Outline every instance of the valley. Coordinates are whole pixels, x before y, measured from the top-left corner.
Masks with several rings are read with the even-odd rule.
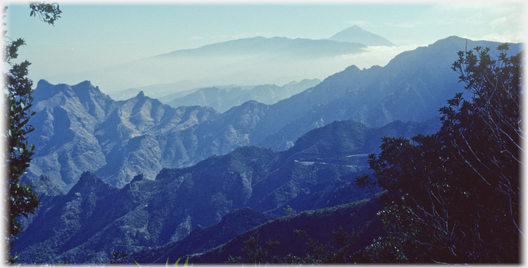
[[[164,66],[175,59],[198,57],[205,61],[218,57],[230,57],[235,68],[216,72],[226,66],[208,66],[203,77],[189,75],[190,80],[200,81],[177,88],[180,81],[166,79],[167,73],[157,73],[147,85],[138,80],[119,78],[135,86],[125,90],[108,90],[106,82],[97,85],[87,80],[71,85],[40,80],[35,90],[32,110],[37,113],[29,120],[36,130],[28,134],[28,141],[35,146],[35,153],[23,182],[31,184],[42,201],[35,213],[22,221],[25,228],[11,249],[18,253],[20,263],[56,263],[60,261],[70,264],[109,263],[115,250],[131,253],[120,261],[127,263],[162,263],[188,257],[191,263],[220,263],[252,260],[249,252],[277,242],[260,261],[270,263],[279,260],[294,263],[312,259],[318,246],[326,251],[345,249],[358,261],[371,262],[364,250],[376,239],[388,236],[378,212],[386,208],[378,202],[384,192],[382,186],[360,187],[355,179],[374,174],[371,156],[383,153],[387,142],[384,137],[407,139],[435,135],[444,129],[440,111],[455,95],[466,91],[457,74],[451,68],[459,52],[468,47],[498,47],[498,42],[474,41],[454,36],[396,55],[387,65],[360,69],[354,65],[349,65],[321,80],[287,74],[278,87],[270,76],[259,84],[247,85],[264,66],[259,66],[254,73],[243,73],[241,61],[251,67],[255,55],[281,67],[274,71],[279,73],[292,66],[276,59],[283,54],[284,60],[326,57],[360,52],[366,45],[395,46],[389,41],[354,27],[325,40],[277,38],[250,38],[215,44],[194,49],[176,51],[112,70],[129,76],[156,65]],[[510,44],[510,53],[520,53],[522,44]],[[227,78],[207,81],[212,73]],[[366,44],[350,37],[359,35]],[[401,160],[410,153],[393,157]],[[250,251],[248,241],[256,242]],[[413,140],[412,145],[420,144],[420,140]]]

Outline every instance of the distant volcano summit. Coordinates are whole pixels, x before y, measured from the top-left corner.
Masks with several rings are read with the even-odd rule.
[[[358,43],[369,46],[396,46],[392,42],[382,37],[362,29],[356,25],[345,29],[336,34],[329,38],[329,40],[344,42]]]

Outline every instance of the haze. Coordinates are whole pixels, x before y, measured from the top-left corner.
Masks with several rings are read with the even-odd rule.
[[[508,42],[522,42],[523,4],[470,3],[466,4],[363,4],[347,3],[321,4],[173,4],[162,3],[153,5],[143,3],[127,4],[61,4],[62,16],[53,28],[29,15],[28,3],[17,2],[9,5],[7,16],[7,36],[14,38],[23,37],[27,44],[20,52],[20,59],[27,59],[32,62],[29,77],[35,81],[45,79],[52,83],[63,83],[74,84],[88,79],[106,93],[116,92],[135,87],[142,87],[157,84],[183,82],[182,90],[191,87],[227,84],[253,85],[260,84],[284,84],[294,79],[323,79],[351,65],[366,68],[376,65],[383,66],[399,53],[429,44],[452,35],[477,40]],[[298,62],[264,61],[259,64],[243,65],[247,58],[204,58],[200,60],[181,61],[178,66],[168,65],[163,67],[171,78],[165,80],[142,78],[124,67],[147,58],[184,49],[193,49],[220,42],[260,36],[268,38],[277,37],[312,39],[316,40],[325,39],[353,25],[390,40],[396,47],[367,47],[360,53],[322,58],[309,62]],[[244,77],[244,70],[256,69],[263,72],[259,79]],[[238,77],[225,72],[223,66],[228,62],[236,66]],[[120,70],[128,75],[114,79],[113,72],[107,70]],[[202,80],[197,84],[184,84],[189,80]]]

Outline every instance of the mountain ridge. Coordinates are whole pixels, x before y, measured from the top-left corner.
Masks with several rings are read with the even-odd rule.
[[[501,43],[484,41],[472,41],[457,37],[448,37],[430,45],[401,53],[394,58],[384,67],[376,66],[362,70],[353,65],[329,77],[316,86],[284,100],[275,103],[269,113],[287,114],[289,118],[282,117],[278,120],[270,121],[263,119],[261,132],[265,129],[272,129],[273,134],[255,139],[257,145],[279,149],[286,149],[298,137],[310,129],[335,120],[354,120],[372,126],[380,126],[395,120],[408,121],[424,121],[438,115],[438,109],[446,105],[448,100],[454,97],[456,93],[465,91],[464,86],[458,82],[458,75],[451,68],[453,63],[457,58],[457,52],[465,49],[466,43],[468,47],[486,47],[495,48]],[[520,52],[520,44],[510,44],[510,54]],[[492,56],[498,56],[496,49]],[[294,135],[289,137],[292,133],[299,133]]]
[[[248,85],[271,84],[285,84],[293,80],[312,79],[321,79],[351,64],[343,55],[355,55],[364,52],[365,45],[360,42],[344,42],[327,39],[318,39],[275,37],[268,38],[260,37],[243,38],[205,45],[197,48],[176,50],[166,53],[103,69],[55,77],[54,81],[69,82],[87,79],[102,87],[107,89],[109,94],[123,91],[132,88],[169,84],[180,84],[173,87],[173,90],[183,91],[194,88],[209,87],[233,84],[244,86]],[[159,88],[156,97],[167,95],[162,93],[165,89]],[[303,64],[305,68],[295,68]]]
[[[437,109],[463,89],[450,67],[465,42],[471,46],[496,46],[495,42],[469,41],[456,37],[450,37],[399,55],[386,66],[363,69],[351,66],[329,77],[317,85],[272,105],[248,101],[221,114],[208,107],[191,106],[171,107],[140,92],[128,100],[114,101],[87,81],[71,86],[65,84],[53,85],[41,80],[35,92],[34,108],[38,112],[30,122],[37,129],[29,135],[29,141],[36,144],[35,155],[29,170],[34,180],[46,198],[14,246],[22,262],[84,262],[109,259],[113,250],[138,251],[182,241],[194,231],[214,226],[235,209],[251,208],[263,213],[279,215],[286,208],[301,211],[332,207],[368,198],[373,194],[356,186],[353,179],[368,172],[367,154],[379,152],[380,137],[405,137],[436,132],[440,126]],[[233,245],[240,246],[250,233],[239,234]],[[205,251],[217,243],[207,241],[198,248]],[[520,51],[520,44],[511,44],[510,53]]]
[[[337,122],[311,132],[298,141],[298,145],[288,151],[279,151],[253,146],[239,147],[229,154],[210,157],[193,166],[182,168],[162,169],[154,180],[148,180],[142,175],[138,175],[120,189],[106,183],[92,172],[85,172],[67,194],[57,196],[38,209],[27,229],[22,234],[12,250],[19,252],[20,262],[47,262],[57,260],[72,262],[92,262],[102,258],[108,260],[113,249],[131,252],[164,245],[184,239],[194,230],[216,224],[232,210],[247,207],[266,213],[280,215],[287,206],[299,211],[328,207],[357,201],[369,197],[370,193],[356,186],[352,179],[367,172],[367,154],[372,151],[363,151],[380,145],[365,145],[373,141],[380,144],[380,137],[388,133],[406,136],[419,132],[425,134],[437,131],[439,120],[436,124],[430,125],[421,123],[409,132],[410,123],[401,123],[402,127],[395,124],[380,128],[365,128],[362,124],[351,121]],[[351,146],[340,147],[343,143]]]
[[[348,54],[357,52],[358,48],[365,47],[360,43],[356,43],[344,44],[330,40],[321,39],[321,40],[301,38],[273,37],[269,38],[258,36],[259,37],[246,38],[226,41],[203,46],[198,48],[178,50],[164,54],[158,55],[151,58],[159,58],[181,56],[182,54],[186,56],[193,56],[195,53],[201,56],[214,56],[219,54],[228,55],[250,53],[266,54],[267,53],[294,55],[301,52],[305,53],[307,49],[313,53],[325,55]],[[329,54],[325,54],[317,49],[320,45],[328,49]],[[313,46],[305,46],[313,43]]]
[[[381,126],[396,120],[407,121],[423,121],[438,116],[438,109],[446,105],[446,101],[465,89],[458,82],[457,74],[450,69],[458,51],[465,48],[466,39],[451,37],[425,47],[402,53],[389,62],[385,67],[376,66],[361,70],[353,65],[325,79],[317,85],[271,105],[250,101],[221,113],[207,107],[191,106],[171,107],[139,93],[135,97],[122,101],[115,101],[87,82],[72,86],[63,84],[53,85],[41,81],[34,93],[34,109],[37,113],[30,122],[37,129],[28,136],[30,142],[36,145],[35,155],[30,167],[33,178],[45,174],[64,190],[70,188],[83,172],[89,170],[96,173],[114,186],[122,187],[136,175],[142,173],[151,180],[164,167],[174,168],[192,165],[212,155],[220,155],[228,153],[240,146],[254,145],[281,150],[289,149],[304,133],[337,120],[354,120],[370,126]],[[468,41],[468,46],[495,47],[498,43],[475,41]],[[519,44],[511,44],[511,53],[519,50]]]
[[[179,253],[180,256],[204,252],[209,249],[218,246],[227,242],[241,233],[278,217],[276,215],[266,214],[250,208],[242,208],[233,210],[224,216],[221,221],[211,226],[204,228],[199,226],[191,232],[188,236],[183,239],[150,249],[143,249],[132,253],[124,260],[133,260],[142,263],[166,262],[167,259],[176,259]]]
[[[198,105],[201,106],[208,106],[221,113],[226,111],[235,106],[240,105],[249,100],[254,100],[265,104],[270,105],[299,93],[306,89],[314,86],[321,82],[319,79],[304,79],[298,83],[293,81],[280,87],[276,85],[260,85],[252,87],[248,89],[242,89],[242,87],[234,87],[220,88],[216,87],[202,88],[194,91],[182,97],[177,97],[165,102],[173,107]],[[165,96],[164,99],[170,99],[170,96]]]

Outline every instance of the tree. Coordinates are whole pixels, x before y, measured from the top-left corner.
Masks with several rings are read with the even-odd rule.
[[[253,263],[257,264],[264,263],[268,263],[265,259],[268,255],[271,250],[280,244],[278,241],[272,241],[270,240],[265,243],[265,250],[259,244],[258,246],[259,236],[255,237],[251,236],[248,240],[243,242],[247,245],[242,249],[247,258],[247,263]],[[238,256],[235,258],[230,255],[225,263],[242,263],[243,261],[242,257]],[[278,261],[278,257],[274,256],[273,259],[276,264]]]
[[[519,227],[519,173],[522,163],[520,156],[524,134],[520,125],[520,100],[523,93],[522,72],[524,61],[521,54],[506,56],[509,48],[507,44],[497,47],[500,52],[497,60],[491,59],[488,49],[478,47],[471,51],[458,53],[459,58],[453,65],[453,70],[460,74],[460,81],[464,82],[472,100],[466,101],[461,92],[448,102],[448,106],[441,108],[442,126],[438,133],[426,136],[419,135],[410,139],[396,138],[383,138],[380,155],[369,155],[369,166],[374,171],[373,178],[367,174],[355,180],[359,186],[381,186],[386,192],[380,199],[385,208],[378,213],[390,236],[378,239],[366,250],[372,260],[386,262],[460,262],[479,263],[484,262],[519,263],[519,237],[522,233]]]
[[[17,218],[21,216],[27,217],[34,212],[40,201],[37,195],[33,192],[30,184],[21,185],[20,179],[28,167],[33,154],[34,146],[28,144],[26,135],[35,129],[27,123],[34,113],[30,110],[33,99],[31,95],[32,87],[32,81],[27,76],[30,63],[26,60],[21,63],[15,63],[11,61],[18,58],[18,49],[26,43],[20,38],[14,41],[7,37],[4,30],[4,39],[6,43],[4,47],[4,62],[12,67],[4,76],[4,94],[9,103],[4,103],[4,116],[10,122],[4,137],[5,142],[9,145],[4,153],[6,160],[6,168],[8,172],[7,189],[5,198],[9,209],[6,234],[7,244],[7,262],[16,263],[17,255],[11,255],[10,249],[18,234],[22,231],[22,227]],[[44,22],[53,25],[56,19],[60,17],[61,12],[58,4],[31,3],[30,7],[31,11],[30,16],[38,15]],[[4,18],[8,8],[4,6]]]
[[[295,215],[297,212],[291,208],[288,204],[283,210],[282,215],[285,216]]]
[[[264,263],[283,264],[301,264],[344,263],[351,262],[363,257],[352,250],[354,244],[356,244],[360,233],[352,229],[352,234],[347,234],[340,225],[339,229],[332,231],[333,243],[329,242],[325,244],[320,243],[308,237],[306,231],[297,229],[293,231],[295,238],[304,239],[309,248],[304,256],[298,256],[288,253],[281,258],[269,254],[276,246],[280,245],[280,242],[268,240],[265,244],[265,250],[258,243],[259,237],[255,237],[251,236],[248,240],[243,242],[247,245],[242,250],[247,258],[229,256],[226,263],[251,263],[260,264]]]
[[[479,47],[475,48],[477,56],[470,51],[466,54],[459,52],[459,59],[453,66],[453,70],[460,72],[460,79],[466,83],[466,88],[474,95],[471,102],[465,101],[458,95],[450,102],[450,106],[440,109],[444,115],[442,133],[443,143],[454,148],[452,155],[458,163],[466,164],[480,180],[481,184],[493,187],[495,193],[500,194],[500,200],[506,200],[505,206],[508,210],[508,217],[515,229],[520,232],[518,221],[519,199],[519,176],[520,168],[523,164],[519,156],[523,150],[521,143],[524,138],[524,133],[521,127],[521,95],[523,91],[523,72],[524,59],[520,54],[507,57],[508,45],[504,44],[496,48],[501,51],[498,60],[492,60],[488,54],[489,48],[483,49]],[[450,140],[449,133],[459,133]],[[473,131],[476,127],[480,131]]]

